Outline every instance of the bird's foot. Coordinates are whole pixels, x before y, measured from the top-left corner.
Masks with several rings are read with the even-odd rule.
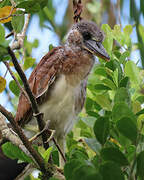
[[[46,143],[50,142],[53,138],[55,133],[55,130],[51,130],[49,129],[47,130],[51,133],[49,138],[48,139],[45,143]]]
[[[50,135],[50,136],[46,142],[45,143],[49,142],[52,138],[54,135],[55,131],[54,130],[50,130],[49,127],[49,122],[51,121],[48,120],[43,130],[38,133],[28,140],[31,142],[32,142],[38,138],[40,136],[46,131],[48,131]]]

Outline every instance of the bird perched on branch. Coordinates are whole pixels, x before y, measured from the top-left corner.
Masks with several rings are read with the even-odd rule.
[[[102,47],[102,42],[104,38],[103,34],[94,22],[83,20],[73,25],[67,36],[66,44],[53,49],[43,57],[39,63],[33,71],[28,81],[31,89],[33,93],[36,98],[41,112],[44,113],[44,121],[50,120],[49,128],[56,130],[55,135],[56,139],[62,150],[64,153],[65,145],[65,136],[72,128],[77,116],[82,109],[84,105],[86,94],[86,88],[88,76],[94,64],[94,56],[98,56],[107,61],[110,59],[103,46]],[[35,126],[36,122],[32,117],[32,110],[29,102],[27,98],[22,93],[20,96],[15,120],[22,126],[26,126],[28,124]],[[61,166],[63,163],[61,161]]]

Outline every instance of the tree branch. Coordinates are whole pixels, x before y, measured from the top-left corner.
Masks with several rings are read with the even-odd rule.
[[[34,168],[32,164],[28,164],[21,173],[22,174],[20,174],[13,180],[24,180],[25,176],[26,178],[31,172],[32,174],[32,171]]]
[[[21,91],[28,100],[29,104],[30,102],[29,97],[28,96],[24,89],[22,88],[19,82],[14,75],[10,68],[9,64],[7,62],[3,62],[7,68],[7,69],[11,75],[12,77],[15,81]]]
[[[38,165],[43,173],[45,174],[46,172],[45,165],[43,160],[36,150],[32,147],[31,143],[29,142],[27,138],[24,134],[22,130],[19,126],[17,122],[14,119],[13,115],[9,112],[2,106],[0,104],[0,112],[6,117],[13,127],[15,131],[18,135],[21,140],[32,156],[35,160]]]
[[[17,146],[25,153],[29,156],[30,156],[30,154],[26,148],[23,144],[22,142],[16,134],[12,131],[11,130],[7,125],[6,121],[5,120],[5,116],[2,115],[2,113],[0,113],[0,131],[2,135],[2,137],[6,139],[7,140],[8,140]]]

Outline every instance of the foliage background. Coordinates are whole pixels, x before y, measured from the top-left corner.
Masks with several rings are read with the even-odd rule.
[[[82,2],[84,7],[82,16],[87,19],[91,19],[100,25],[106,36],[105,40],[103,44],[111,58],[111,62],[105,63],[99,58],[100,63],[97,62],[89,79],[87,91],[87,98],[85,108],[79,117],[79,121],[67,138],[67,152],[66,156],[68,161],[64,169],[65,178],[69,180],[74,179],[112,179],[144,179],[143,166],[144,166],[143,123],[144,84],[143,79],[144,73],[143,69],[144,65],[144,37],[143,39],[144,28],[143,24],[144,20],[144,5],[143,0],[138,1],[136,0],[121,1],[103,0],[99,1],[93,0],[87,0]],[[28,10],[32,15],[27,33],[27,37],[24,43],[24,48],[16,52],[17,57],[23,68],[28,78],[36,64],[45,53],[51,48],[51,44],[57,46],[64,41],[66,33],[73,21],[72,1],[62,0],[64,1],[54,0],[49,0],[44,8],[35,11],[36,6]],[[6,80],[6,87],[0,95],[0,103],[15,114],[17,105],[19,90],[8,73],[5,78]],[[11,22],[3,24],[6,34],[12,30]],[[0,76],[4,77],[6,70],[2,62],[0,62]],[[57,151],[53,150],[54,163],[57,164]],[[4,0],[0,5],[2,7],[10,4],[9,0]],[[21,3],[23,0],[17,0],[16,3]],[[15,72],[14,68],[11,69]]]

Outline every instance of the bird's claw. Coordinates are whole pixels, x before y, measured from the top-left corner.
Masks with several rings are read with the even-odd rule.
[[[43,132],[47,131],[51,133],[50,137],[49,138],[45,143],[49,142],[52,138],[54,133],[55,132],[51,132],[55,130],[50,130],[49,127],[50,120],[48,120],[43,130],[38,133],[28,140],[31,142],[32,142],[38,138],[38,137],[42,135]],[[51,136],[52,136],[52,137],[51,138]],[[49,139],[50,139],[50,140],[49,141]]]

